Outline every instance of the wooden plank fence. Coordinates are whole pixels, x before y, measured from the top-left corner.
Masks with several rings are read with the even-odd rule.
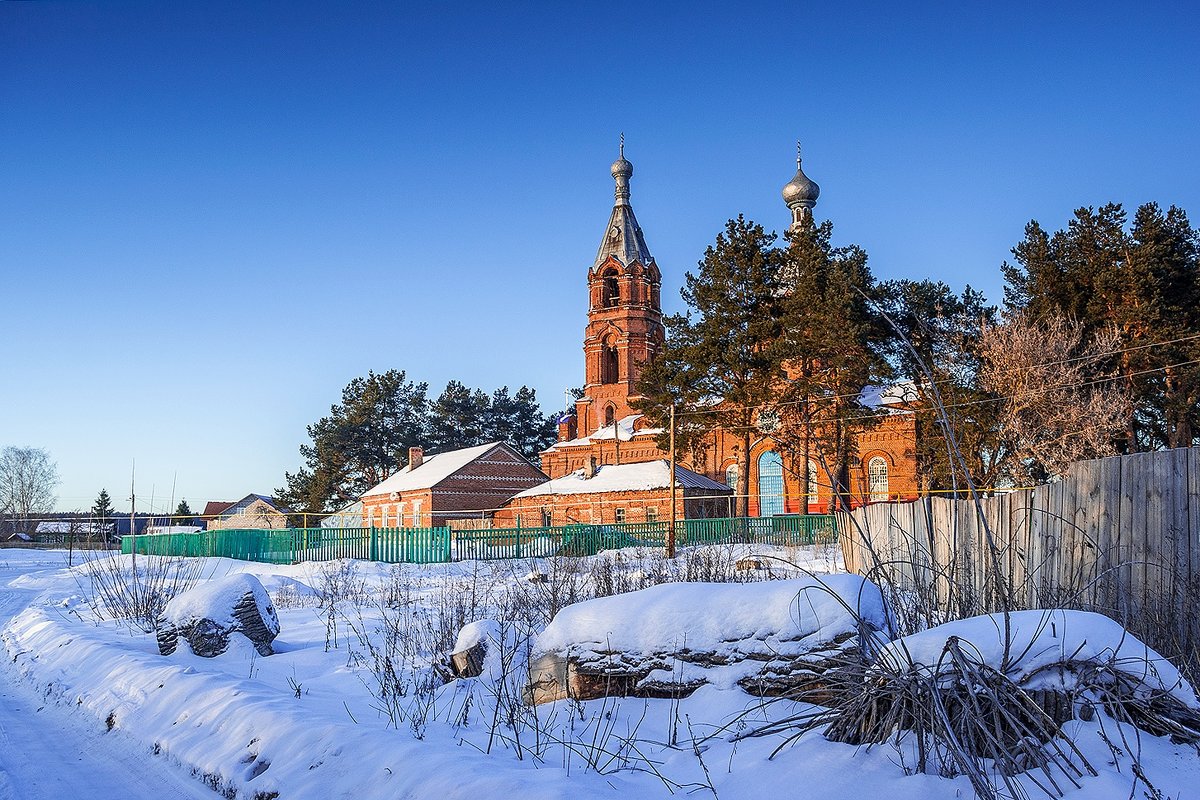
[[[966,608],[970,603],[955,605],[966,597],[979,612],[1000,610],[996,572],[1010,589],[1017,607],[1042,608],[1057,605],[1103,610],[1119,618],[1168,613],[1175,619],[1194,618],[1200,583],[1200,446],[1094,460],[1074,464],[1060,482],[972,501],[929,497],[908,503],[876,503],[837,515],[847,570],[885,578],[901,589],[926,587],[947,607]],[[989,530],[995,549],[987,547]]]

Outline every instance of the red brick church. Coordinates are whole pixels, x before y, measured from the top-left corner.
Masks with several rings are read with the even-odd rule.
[[[587,271],[589,305],[587,325],[584,332],[585,386],[572,414],[559,420],[558,441],[541,454],[541,468],[553,481],[522,493],[497,514],[497,525],[521,515],[525,524],[541,524],[534,519],[591,522],[638,522],[667,518],[670,514],[666,477],[653,487],[645,483],[646,470],[619,467],[664,460],[669,456],[655,444],[660,431],[631,407],[642,368],[665,342],[661,299],[661,275],[629,200],[633,165],[621,154],[610,170],[615,181],[615,202],[594,263]],[[677,515],[725,515],[731,506],[726,496],[747,493],[752,516],[825,510],[829,504],[829,487],[813,463],[808,487],[802,486],[797,459],[765,434],[751,445],[749,476],[738,476],[740,437],[717,430],[696,453],[678,453],[677,487],[689,487],[690,506],[685,510],[680,490]],[[914,419],[895,394],[869,387],[864,390],[864,402],[884,406],[891,411],[880,425],[856,433],[857,453],[851,473],[851,493],[863,502],[916,496]],[[804,174],[798,157],[796,174],[782,190],[795,226],[815,207],[820,188]],[[604,475],[603,486],[590,506],[580,502],[590,479]],[[712,497],[719,502],[698,505],[698,497]],[[620,484],[620,473],[629,472],[628,486]]]

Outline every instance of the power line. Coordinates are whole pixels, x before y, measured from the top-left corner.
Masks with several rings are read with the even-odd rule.
[[[703,409],[684,410],[676,413],[685,416],[696,416],[741,411],[769,410],[811,402],[861,398],[862,390],[855,393],[820,395],[814,398],[810,398],[755,405],[737,405]],[[1078,383],[1062,384],[1056,387],[1047,387],[1047,391],[1065,388],[1089,386],[1116,380],[1122,380],[1200,363],[1200,358],[1129,373],[1125,373]],[[1021,397],[1021,394],[1014,394],[944,405],[946,409],[994,402]],[[1042,364],[1025,366],[1004,371],[1009,372],[1021,370],[1027,371],[1045,366],[1053,366],[1068,362],[1061,360]],[[875,414],[865,414],[860,416],[842,417],[846,420],[874,418]],[[1098,355],[1108,355],[1128,351],[1124,350],[1113,350]],[[950,383],[948,379],[932,382],[935,386]],[[917,406],[904,411],[927,409],[930,406]],[[1154,346],[1174,343],[1180,339],[1155,344]],[[1186,339],[1195,339],[1200,338],[1199,334]],[[1146,345],[1136,349],[1143,349],[1152,345]],[[757,426],[746,426],[757,430]]]

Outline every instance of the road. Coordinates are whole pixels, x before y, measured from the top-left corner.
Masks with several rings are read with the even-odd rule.
[[[213,800],[219,796],[178,767],[161,758],[157,758],[118,731],[105,732],[104,722],[43,702],[30,686],[17,682],[9,664],[0,669],[0,800]],[[31,601],[37,592],[9,586],[13,577],[41,569],[57,569],[64,565],[48,552],[38,559],[5,560],[5,551],[0,550],[0,628]]]

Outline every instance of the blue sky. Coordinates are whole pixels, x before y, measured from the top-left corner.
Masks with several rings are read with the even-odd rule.
[[[124,506],[135,460],[140,509],[185,497],[193,505],[274,490],[297,465],[305,426],[324,414],[353,376],[398,367],[438,391],[451,378],[482,388],[534,386],[545,406],[560,406],[563,387],[581,383],[586,274],[611,207],[610,165],[622,130],[634,168],[633,203],[664,276],[664,304],[679,311],[678,286],[727,219],[740,213],[781,231],[789,220],[778,191],[793,173],[794,141],[803,139],[806,172],[823,187],[817,216],[834,220],[837,241],[865,246],[877,278],[930,277],[1001,297],[999,266],[1031,217],[1057,229],[1081,204],[1174,202],[1200,217],[1200,68],[1194,39],[1200,12],[1186,4],[853,4],[639,4],[144,3],[0,3],[0,366],[0,444],[44,446],[59,464],[61,509],[86,508],[103,486]]]

